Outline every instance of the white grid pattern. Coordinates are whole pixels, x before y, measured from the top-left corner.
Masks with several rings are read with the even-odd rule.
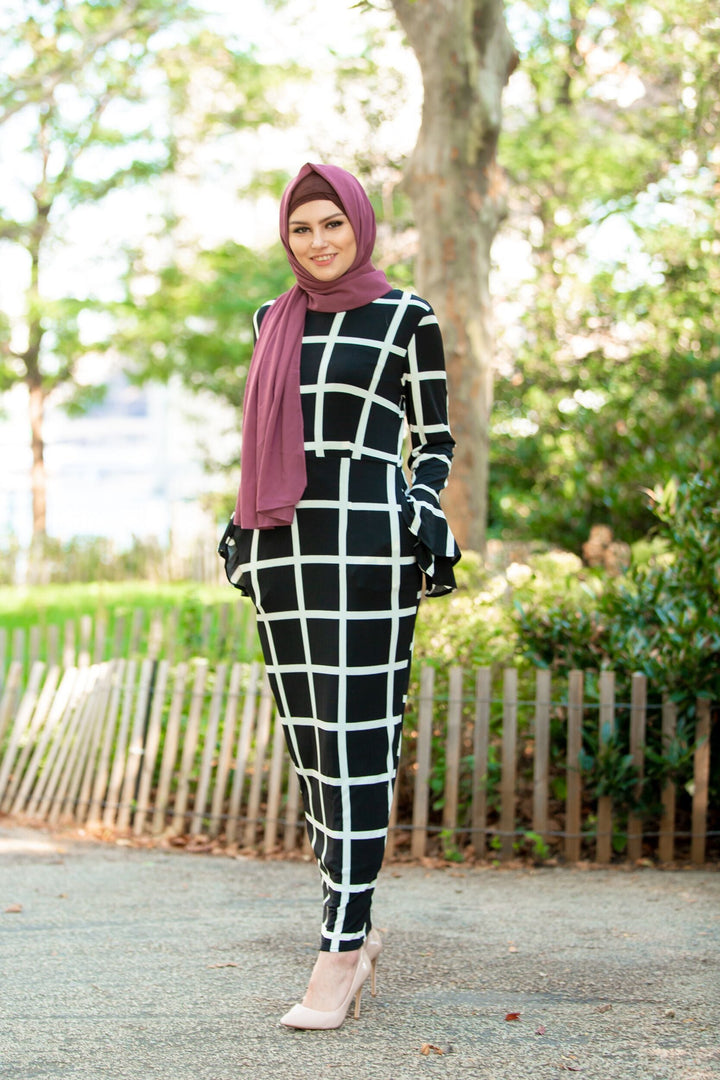
[[[359,310],[334,314],[308,313],[301,360],[301,395],[305,425],[308,486],[289,528],[239,532],[239,564],[232,577],[254,600],[266,664],[303,794],[309,834],[320,868],[324,894],[323,947],[335,951],[360,945],[370,924],[370,902],[384,848],[398,754],[420,584],[415,538],[429,527],[441,529],[439,555],[455,546],[439,506],[438,492],[446,483],[453,446],[447,423],[446,381],[439,329],[428,304],[409,293],[394,292]],[[405,421],[410,429],[413,484],[408,492],[400,455]]]

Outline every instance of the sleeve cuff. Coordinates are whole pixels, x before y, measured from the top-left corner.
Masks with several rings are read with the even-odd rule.
[[[426,596],[431,597],[445,595],[457,588],[453,568],[462,556],[441,507],[436,493],[423,491],[421,496],[408,491],[402,503],[402,511],[404,520],[415,539],[415,558],[426,579]]]

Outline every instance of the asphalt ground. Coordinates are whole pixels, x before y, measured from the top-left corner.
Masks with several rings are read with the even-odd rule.
[[[720,1076],[720,873],[694,870],[453,867],[441,869],[391,864],[382,871],[375,902],[375,920],[387,943],[378,965],[378,997],[363,993],[361,1016],[333,1032],[297,1032],[280,1027],[278,1018],[303,994],[317,945],[320,899],[318,874],[312,862],[251,859],[112,845],[13,826],[5,819],[0,825],[0,1077],[4,1080],[284,1080],[408,1080],[421,1077],[496,1080],[563,1080],[575,1072],[582,1080],[708,1080]]]

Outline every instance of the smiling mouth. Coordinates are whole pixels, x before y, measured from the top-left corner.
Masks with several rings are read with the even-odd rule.
[[[328,254],[311,257],[313,261],[319,264],[326,264],[332,261],[335,257],[336,253]]]

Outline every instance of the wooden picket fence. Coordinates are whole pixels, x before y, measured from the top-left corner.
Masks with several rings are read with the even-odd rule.
[[[195,656],[225,656],[232,652],[249,657],[257,651],[255,611],[251,604],[227,603],[207,605],[185,612],[176,604],[162,610],[150,611],[140,607],[129,610],[83,614],[58,622],[36,623],[27,628],[18,627],[11,631],[0,625],[0,689],[10,662],[20,664],[24,682],[36,662],[42,661],[49,666],[59,664],[64,667],[79,666],[122,658],[167,659],[171,664]],[[193,626],[183,624],[192,620]]]
[[[85,653],[73,664],[33,662],[26,679],[22,659],[11,660],[0,693],[0,811],[24,820],[111,830],[136,836],[203,838],[233,848],[293,852],[304,842],[298,783],[290,762],[265,673],[259,662],[210,665],[205,659],[184,660],[120,657],[93,663]],[[437,850],[458,858],[469,843],[476,856],[511,860],[529,836],[572,864],[585,857],[606,864],[613,856],[613,805],[606,795],[588,806],[579,762],[584,726],[592,715],[601,741],[612,731],[621,708],[629,708],[630,751],[641,778],[643,771],[648,688],[644,675],[634,675],[629,703],[616,703],[614,673],[599,673],[599,701],[585,702],[586,675],[574,670],[562,687],[552,687],[549,671],[537,670],[533,701],[519,700],[518,672],[511,667],[502,672],[502,693],[493,697],[493,673],[489,667],[470,673],[455,665],[447,674],[447,691],[437,692],[435,667],[423,666],[410,706],[387,853],[421,858]],[[707,854],[710,759],[710,702],[698,700],[690,830],[676,830],[676,787],[669,783],[662,793],[662,817],[651,834],[640,818],[629,817],[625,857],[633,862],[647,854],[668,863],[680,854],[701,865]],[[551,786],[551,725],[560,715],[565,726],[564,794],[560,808]],[[672,740],[676,721],[672,703],[663,703],[662,740]],[[520,786],[527,786],[527,753],[532,757],[531,799],[520,799]],[[490,785],[490,764],[499,759],[499,778]],[[531,723],[518,724],[519,711],[532,712]]]

